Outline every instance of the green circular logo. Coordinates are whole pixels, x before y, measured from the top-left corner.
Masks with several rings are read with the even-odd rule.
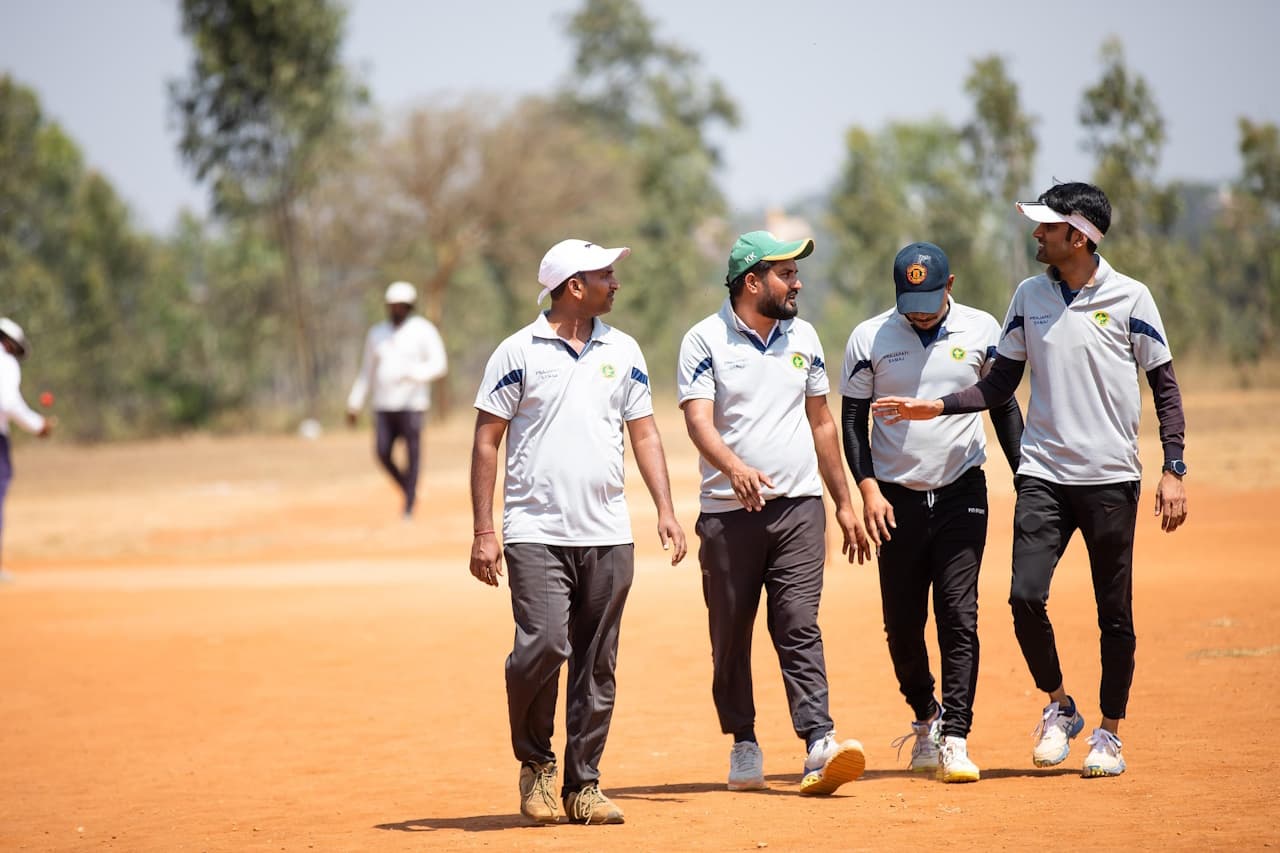
[[[616,374],[614,366],[610,364],[604,364],[601,368],[601,372],[602,376],[608,379],[614,378]]]
[[[794,367],[801,370],[805,369],[807,365],[803,356],[797,353],[792,355],[791,362]]]
[[[951,357],[957,361],[963,361],[967,352],[962,348],[956,347],[951,350]]]
[[[1104,328],[1109,324],[1110,320],[1109,314],[1104,311],[1097,311],[1093,313],[1092,318],[1097,325]]]

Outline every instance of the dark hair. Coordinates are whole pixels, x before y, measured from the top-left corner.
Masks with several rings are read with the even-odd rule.
[[[583,272],[579,271],[571,275],[550,291],[550,297],[553,302],[561,298],[566,290],[567,283],[572,279],[576,277],[581,281],[585,281]]]
[[[1096,226],[1101,233],[1106,234],[1110,226],[1112,213],[1110,203],[1104,192],[1096,186],[1081,182],[1070,182],[1057,184],[1041,194],[1038,200],[1060,214],[1067,215],[1078,212]],[[1096,251],[1097,245],[1091,240],[1087,240],[1090,253]]]
[[[764,278],[767,273],[772,267],[775,262],[767,260],[761,260],[746,270],[736,278],[731,281],[727,281],[726,285],[729,289],[731,301],[736,301],[740,294],[745,284],[745,279],[748,274],[754,274],[759,278]]]

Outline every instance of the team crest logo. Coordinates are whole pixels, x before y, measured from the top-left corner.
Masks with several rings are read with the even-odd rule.
[[[1092,318],[1098,326],[1104,328],[1108,326],[1110,321],[1110,317],[1108,313],[1104,311],[1097,311],[1092,314]]]
[[[926,280],[928,272],[927,269],[923,264],[917,263],[913,263],[907,267],[905,274],[905,278],[911,285],[915,286],[920,284]]]
[[[953,360],[959,361],[963,361],[967,352],[962,348],[957,347],[952,349],[950,353]]]
[[[803,370],[807,368],[807,363],[804,357],[798,353],[793,353],[791,360],[792,366],[799,370]]]
[[[607,379],[612,379],[615,377],[616,373],[614,366],[610,364],[604,364],[601,368],[601,375]]]

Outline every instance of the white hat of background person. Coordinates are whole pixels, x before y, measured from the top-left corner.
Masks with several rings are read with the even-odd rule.
[[[1078,211],[1065,215],[1054,210],[1046,204],[1038,202],[1015,202],[1016,209],[1025,216],[1033,221],[1041,223],[1051,223],[1064,222],[1070,224],[1087,237],[1096,245],[1102,241],[1103,237],[1101,230]]]
[[[418,295],[416,289],[412,284],[402,281],[398,281],[390,284],[387,288],[385,294],[385,304],[401,304],[412,305],[416,303]]]
[[[605,248],[593,243],[578,239],[566,239],[556,244],[544,255],[539,268],[538,280],[542,288],[537,300],[539,305],[545,297],[576,273],[605,269],[632,252],[629,247]]]
[[[0,319],[0,333],[16,343],[21,350],[19,357],[24,357],[30,352],[31,346],[22,328],[15,322],[6,316]]]

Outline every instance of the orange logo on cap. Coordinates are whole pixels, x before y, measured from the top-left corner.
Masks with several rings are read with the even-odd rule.
[[[921,284],[927,277],[928,272],[925,266],[919,263],[913,263],[905,270],[905,278],[913,286]]]

